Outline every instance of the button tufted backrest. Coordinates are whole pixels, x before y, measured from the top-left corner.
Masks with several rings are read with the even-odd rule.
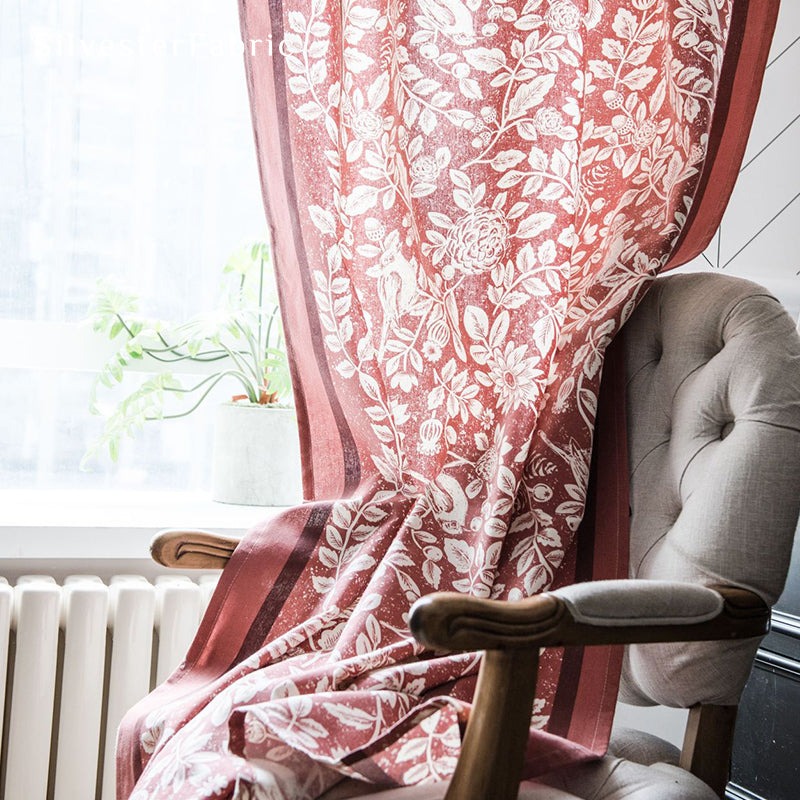
[[[657,279],[625,328],[628,427],[631,480],[631,576],[645,579],[680,580],[707,585],[724,583],[754,590],[772,605],[783,589],[800,505],[800,340],[785,309],[763,288],[748,281],[717,274],[691,274]],[[685,707],[698,703],[736,704],[750,670],[758,642],[631,646],[627,649],[620,697],[624,702]]]

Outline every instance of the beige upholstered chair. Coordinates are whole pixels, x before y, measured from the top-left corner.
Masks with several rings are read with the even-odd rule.
[[[636,580],[581,584],[512,605],[445,593],[421,599],[412,612],[412,631],[424,642],[439,647],[487,651],[456,777],[450,785],[423,786],[370,794],[364,784],[346,783],[329,792],[325,799],[366,796],[388,800],[446,797],[450,800],[533,800],[710,800],[724,793],[737,704],[773,604],[783,589],[800,503],[800,341],[786,312],[766,290],[749,282],[712,273],[659,278],[627,325],[625,340],[631,485],[631,578]],[[627,643],[620,697],[627,703],[691,708],[683,753],[655,737],[630,731],[615,731],[608,756],[600,761],[552,774],[518,788],[522,751],[527,734],[539,647],[567,644]],[[156,538],[152,549],[156,561],[181,568],[222,566],[237,542],[205,533],[169,531]]]

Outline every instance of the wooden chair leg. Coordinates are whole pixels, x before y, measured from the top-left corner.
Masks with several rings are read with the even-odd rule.
[[[729,777],[734,731],[738,706],[706,705],[698,705],[691,708],[686,730],[680,761],[680,766],[699,778],[715,791],[720,798],[725,798],[725,790]]]
[[[484,653],[476,689],[474,704],[467,727],[456,770],[444,800],[517,800],[525,750],[528,742],[538,667],[538,648],[530,650],[493,650]]]

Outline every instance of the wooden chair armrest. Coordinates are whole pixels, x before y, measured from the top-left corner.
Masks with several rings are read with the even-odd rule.
[[[547,593],[517,602],[490,601],[454,593],[440,593],[421,598],[411,610],[410,625],[414,637],[430,648],[449,650],[485,650],[471,712],[455,773],[444,800],[517,800],[535,695],[539,648],[544,646],[621,644],[749,638],[768,632],[770,610],[757,594],[731,587],[713,587],[723,599],[720,612],[710,620],[689,624],[639,624],[615,620],[614,626],[578,623],[562,598]],[[711,710],[693,712],[683,759],[701,777],[716,785],[726,773],[719,759],[692,757],[699,722],[718,725]]]
[[[209,531],[199,530],[167,529],[156,534],[150,545],[151,556],[158,563],[169,568],[188,569],[223,569],[239,542],[239,538],[224,536]]]
[[[582,645],[602,645],[734,639],[762,636],[769,631],[770,610],[760,597],[749,591],[732,587],[712,587],[723,599],[721,612],[712,619],[698,623],[638,624],[635,619],[628,622],[617,620],[613,626],[592,624],[576,621],[566,604],[557,596],[546,593],[515,602],[492,601],[455,593],[437,593],[425,596],[415,603],[411,611],[410,626],[413,636],[430,648],[457,651],[504,649],[528,649],[549,646]],[[631,581],[631,604],[636,603],[635,581]]]

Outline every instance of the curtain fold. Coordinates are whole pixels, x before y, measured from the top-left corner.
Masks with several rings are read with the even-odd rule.
[[[718,222],[743,153],[778,4],[728,0],[488,0],[303,0],[242,0],[240,10],[257,150],[276,262],[301,433],[307,502],[250,531],[232,557],[183,666],[127,716],[119,740],[119,797],[314,798],[347,775],[382,787],[448,779],[453,771],[479,665],[479,655],[426,653],[407,632],[408,609],[419,596],[442,589],[511,600],[579,580],[620,577],[627,573],[627,471],[622,367],[609,359],[599,411],[598,394],[606,350],[657,273],[696,251]],[[548,652],[542,661],[526,765],[527,776],[604,754],[621,669],[619,651],[591,648]]]

